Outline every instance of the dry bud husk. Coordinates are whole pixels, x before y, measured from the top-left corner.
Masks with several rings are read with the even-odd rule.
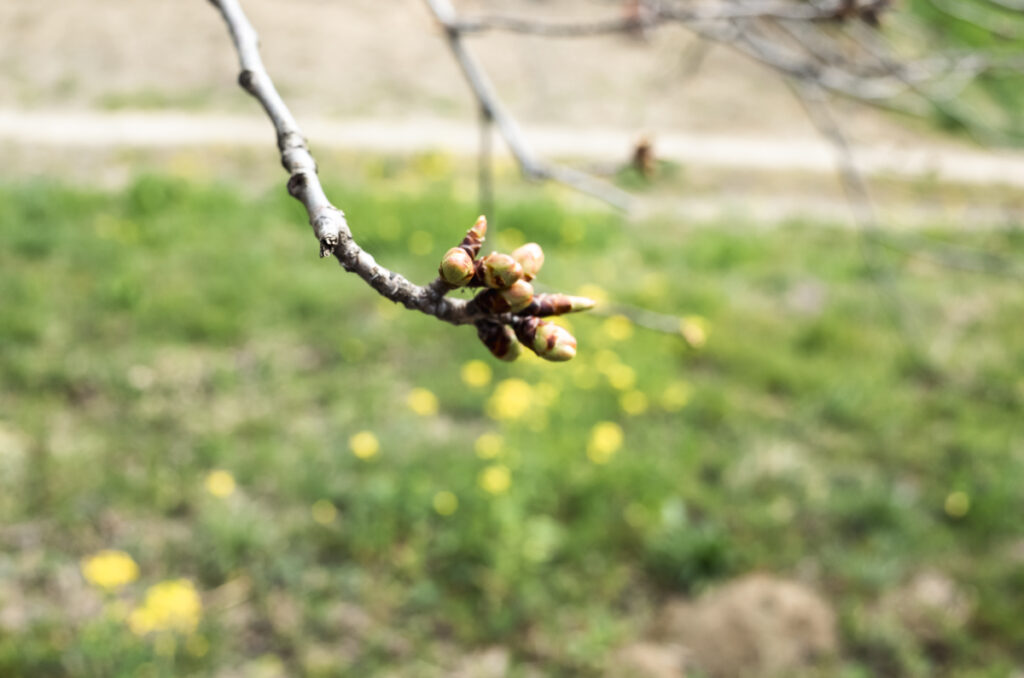
[[[576,353],[577,343],[575,337],[562,327],[535,317],[529,317],[516,324],[516,335],[523,344],[530,348],[540,357],[550,361],[566,361],[572,359]]]
[[[544,262],[544,254],[542,248],[536,243],[528,243],[514,250],[511,255],[520,265],[523,271],[523,276],[526,281],[531,281],[536,277]]]
[[[493,252],[480,260],[480,276],[485,286],[494,289],[506,289],[518,280],[522,279],[523,275],[522,267],[509,255],[501,253]]]
[[[469,283],[475,273],[475,264],[471,256],[461,247],[450,248],[444,256],[439,267],[439,275],[445,282],[454,287],[462,287]]]
[[[473,260],[477,257],[484,241],[487,228],[486,216],[481,215],[467,233],[460,246],[463,249],[468,253]]]
[[[510,362],[516,360],[520,355],[522,347],[513,330],[506,325],[489,322],[479,322],[477,326],[478,337],[496,358]]]

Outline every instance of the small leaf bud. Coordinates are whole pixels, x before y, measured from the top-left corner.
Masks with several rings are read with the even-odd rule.
[[[522,347],[513,330],[508,326],[490,322],[478,322],[477,327],[478,337],[496,358],[510,362],[516,360],[521,353]]]
[[[451,249],[444,255],[439,268],[439,275],[445,282],[454,287],[462,287],[469,283],[475,273],[475,265],[471,256],[462,248],[456,247]]]
[[[576,339],[565,329],[557,325],[539,319],[535,317],[529,317],[516,324],[516,335],[520,341],[536,353],[540,357],[550,361],[566,361],[571,359],[575,356],[577,344]]]
[[[595,306],[595,302],[589,298],[572,296],[561,294],[539,294],[534,296],[533,302],[521,313],[525,315],[543,317],[559,315],[589,310]]]
[[[507,289],[499,291],[500,296],[506,301],[509,307],[508,311],[514,313],[521,311],[529,306],[534,296],[533,286],[524,280],[518,280]]]
[[[510,255],[494,252],[482,259],[480,263],[481,278],[486,286],[493,289],[507,289],[515,282],[523,277],[523,268]]]
[[[542,248],[536,243],[528,243],[514,250],[511,255],[522,267],[524,280],[531,281],[536,277],[544,262],[544,254]]]
[[[487,228],[486,216],[481,215],[467,233],[460,246],[463,249],[474,259],[477,257],[484,241]]]

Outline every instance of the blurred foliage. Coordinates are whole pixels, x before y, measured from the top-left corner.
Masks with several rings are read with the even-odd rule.
[[[499,642],[512,652],[513,676],[534,665],[546,675],[593,675],[615,647],[637,636],[662,602],[748,571],[804,572],[841,614],[844,651],[825,675],[1004,675],[1024,662],[1024,486],[1024,341],[1024,292],[1018,278],[957,273],[899,249],[866,246],[857,233],[824,224],[792,223],[768,230],[737,222],[685,226],[667,219],[629,225],[612,215],[572,211],[544,198],[500,206],[491,245],[506,248],[533,239],[546,248],[545,282],[555,289],[607,296],[610,314],[569,317],[581,351],[569,364],[492,362],[473,332],[396,308],[317,253],[300,207],[281,192],[254,196],[226,187],[146,175],[115,194],[37,183],[0,187],[0,673],[9,676],[297,675],[373,675],[397,667],[406,675],[444,675],[454,655]],[[471,225],[476,213],[441,180],[422,190],[400,190],[383,178],[373,187],[330,187],[361,241],[382,263],[423,283],[435,275],[438,257]],[[877,624],[876,608],[887,593],[927,569],[939,569],[970,593],[974,611],[967,622],[924,637],[903,625]],[[1024,255],[1020,230],[937,227],[919,241]],[[651,332],[622,318],[614,304],[636,305],[701,324],[708,341],[696,350],[675,334]]]
[[[982,73],[962,91],[954,88],[940,94],[932,103],[934,119],[943,128],[968,133],[982,143],[1024,145],[1024,75],[1020,56],[1024,53],[1024,4],[994,0],[911,0],[908,4],[910,13],[920,22],[924,40],[929,44],[941,46],[943,52],[953,54],[979,53],[987,56],[995,64],[1007,64]]]

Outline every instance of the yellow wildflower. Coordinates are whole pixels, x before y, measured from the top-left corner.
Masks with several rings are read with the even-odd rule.
[[[478,388],[485,386],[490,383],[492,376],[492,371],[490,366],[486,363],[480,360],[472,360],[465,363],[462,367],[460,372],[462,381],[467,385],[471,387]]]
[[[486,491],[491,494],[496,495],[506,492],[510,486],[511,480],[510,470],[507,466],[500,464],[497,464],[486,467],[480,474],[478,484]]]
[[[603,370],[611,386],[617,390],[625,391],[633,388],[636,382],[636,373],[634,369],[627,365],[621,363],[617,363],[608,367]]]
[[[967,514],[970,508],[970,498],[964,491],[954,491],[947,496],[944,506],[946,514],[953,518],[962,518]]]
[[[106,590],[113,590],[135,581],[139,575],[139,567],[129,554],[116,550],[104,550],[81,560],[80,567],[84,577],[90,584]]]
[[[435,394],[429,390],[424,388],[414,388],[409,393],[407,400],[408,407],[416,414],[422,416],[431,416],[436,414],[439,409],[439,403]]]
[[[429,232],[421,230],[417,230],[410,235],[408,244],[409,250],[413,255],[420,256],[425,256],[431,253],[433,246],[433,237]]]
[[[478,457],[482,459],[491,459],[500,455],[502,450],[503,443],[503,439],[500,435],[493,433],[485,433],[478,437],[474,444],[475,451]]]
[[[210,646],[209,640],[204,635],[195,634],[188,637],[185,644],[185,649],[187,653],[194,657],[200,658],[204,656],[209,652]]]
[[[378,454],[380,446],[378,439],[375,434],[369,431],[361,431],[349,438],[349,445],[352,452],[355,456],[361,459],[368,459]]]
[[[599,305],[608,302],[608,294],[602,287],[592,284],[586,284],[577,289],[577,294],[580,296],[592,299]]]
[[[593,427],[587,446],[587,456],[594,464],[606,464],[611,458],[622,446],[624,437],[622,429],[619,425],[613,422],[600,422]]]
[[[311,514],[315,522],[326,526],[334,522],[337,516],[337,508],[329,501],[322,499],[315,502],[311,508]]]
[[[449,491],[441,491],[436,493],[433,499],[433,508],[440,516],[450,516],[458,509],[458,499],[456,495]]]
[[[703,347],[706,343],[709,330],[707,321],[704,317],[697,315],[688,315],[680,319],[680,332],[686,341],[691,347],[699,349]]]
[[[661,404],[664,409],[671,412],[683,409],[690,401],[692,397],[692,388],[690,384],[684,381],[677,381],[666,387],[661,397]]]
[[[602,330],[607,337],[613,341],[624,341],[630,338],[633,334],[633,322],[627,317],[623,315],[613,315],[605,320],[602,326]]]
[[[630,415],[640,415],[648,409],[648,398],[642,391],[635,390],[623,393],[619,400],[620,406],[624,412]]]
[[[143,605],[134,610],[129,619],[129,625],[132,631],[139,636],[158,631],[173,631],[183,633],[193,633],[198,626],[201,617],[202,605],[199,595],[191,581],[183,579],[165,581],[150,587],[147,592]]]
[[[214,496],[220,498],[225,498],[233,494],[236,488],[236,482],[232,474],[225,470],[214,470],[207,474],[205,481],[205,486],[207,491]]]
[[[487,415],[497,420],[512,420],[521,418],[528,412],[533,400],[533,388],[524,380],[512,378],[500,382],[486,405]]]

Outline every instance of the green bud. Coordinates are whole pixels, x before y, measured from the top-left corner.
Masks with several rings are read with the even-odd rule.
[[[487,228],[486,216],[480,215],[474,225],[467,233],[460,246],[463,249],[469,254],[471,258],[475,259],[479,252],[484,241]]]
[[[529,347],[540,357],[550,361],[566,361],[572,359],[576,353],[577,343],[575,338],[566,330],[560,326],[539,319],[535,317],[529,317],[516,324],[516,335],[520,341]]]
[[[521,311],[529,306],[534,296],[533,286],[524,280],[517,280],[507,289],[498,292],[502,298],[506,301],[509,307],[508,311],[514,313]]]
[[[442,260],[439,269],[439,275],[445,282],[454,287],[462,287],[469,283],[475,273],[475,265],[471,256],[463,249],[458,246],[447,251]]]
[[[482,321],[477,324],[478,337],[484,343],[494,356],[502,360],[510,362],[516,360],[521,353],[522,347],[511,327],[497,323]]]
[[[558,315],[589,310],[595,306],[595,302],[589,298],[572,296],[561,294],[539,294],[534,296],[533,302],[525,309],[524,314],[541,317]]]
[[[480,260],[481,279],[486,286],[493,289],[507,289],[515,282],[523,277],[523,268],[510,255],[494,252]]]
[[[542,248],[536,243],[528,243],[514,250],[511,255],[521,266],[523,270],[523,276],[525,280],[530,281],[536,277],[544,262],[544,254]]]

